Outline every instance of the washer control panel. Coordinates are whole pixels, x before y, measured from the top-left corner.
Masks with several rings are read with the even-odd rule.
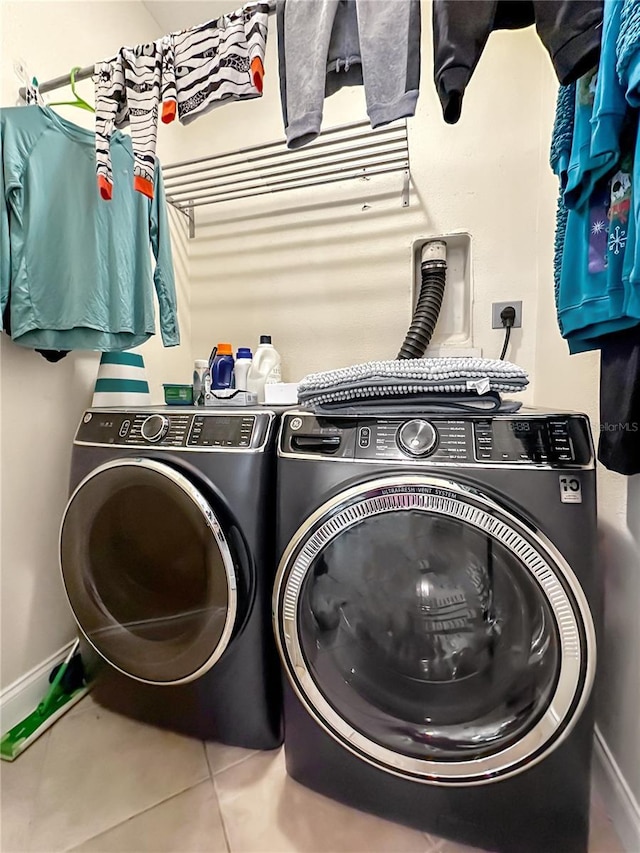
[[[500,462],[572,463],[578,461],[580,455],[578,438],[570,427],[571,422],[567,417],[543,419],[513,417],[508,419],[488,419],[476,421],[474,425],[475,448],[476,456],[479,461]]]
[[[499,415],[485,417],[471,414],[463,416],[430,415],[417,417],[320,417],[301,412],[284,416],[279,452],[286,455],[389,461],[413,460],[444,464],[537,465],[560,467],[583,466],[591,463],[593,455],[588,425],[585,417],[580,415]]]
[[[145,446],[163,448],[212,449],[252,449],[261,445],[265,439],[272,416],[270,412],[213,412],[205,410],[177,412],[159,411],[90,410],[85,412],[75,438],[76,443],[98,445],[133,447]]]

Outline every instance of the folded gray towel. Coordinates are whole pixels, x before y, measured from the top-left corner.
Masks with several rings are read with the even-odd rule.
[[[416,415],[474,413],[478,414],[511,413],[518,411],[523,403],[518,401],[502,400],[496,392],[490,392],[484,395],[470,394],[421,394],[404,397],[383,397],[364,400],[349,400],[323,404],[312,401],[305,403],[304,407],[319,415],[329,416],[334,415],[369,415],[373,416]]]
[[[515,392],[523,390],[529,382],[526,372],[512,363],[498,360],[466,357],[460,358],[446,357],[370,362],[345,368],[307,375],[298,386],[298,400],[304,406],[319,405],[324,406],[344,402],[360,405],[366,401],[382,398],[393,399],[394,403],[420,397],[423,404],[430,395],[449,396],[480,397],[491,392]]]

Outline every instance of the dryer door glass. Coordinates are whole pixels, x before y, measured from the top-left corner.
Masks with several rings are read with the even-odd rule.
[[[228,643],[236,616],[236,584],[233,560],[221,527],[209,503],[187,478],[164,464],[150,460],[121,460],[98,469],[79,486],[69,502],[62,525],[60,549],[63,580],[74,614],[84,634],[103,657],[120,670],[142,681],[172,683],[194,679],[215,663]]]
[[[314,529],[292,563],[291,581],[285,594],[284,609],[296,594],[296,639],[304,664],[290,669],[305,697],[352,744],[375,756],[385,755],[392,766],[420,766],[421,761],[438,763],[446,777],[469,773],[467,761],[486,772],[497,766],[494,758],[512,749],[513,761],[520,752],[518,747],[533,731],[532,748],[539,749],[547,734],[556,736],[567,721],[567,712],[578,695],[575,683],[568,697],[563,655],[566,597],[558,598],[562,585],[554,576],[554,596],[550,596],[530,567],[536,560],[542,575],[551,575],[549,565],[522,535],[466,500],[452,501],[428,491],[369,498],[351,504]],[[555,727],[548,717],[557,717],[559,705],[552,707],[561,683],[565,711]],[[305,564],[307,568],[296,588],[295,575]]]

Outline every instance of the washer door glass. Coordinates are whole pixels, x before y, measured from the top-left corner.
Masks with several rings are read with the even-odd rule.
[[[60,553],[62,573],[67,595],[79,626],[95,649],[116,668],[140,680],[157,683],[173,683],[193,680],[216,662],[229,642],[236,615],[236,581],[233,560],[222,529],[209,503],[187,478],[170,467],[156,461],[135,459],[110,463],[95,470],[75,491],[66,509],[61,530]]]
[[[521,746],[529,735],[528,755],[537,750],[567,722],[567,713],[580,693],[581,661],[575,666],[563,659],[563,646],[571,645],[572,659],[581,634],[575,617],[566,622],[567,593],[549,565],[515,527],[498,520],[470,496],[415,488],[404,493],[377,491],[345,504],[303,538],[290,561],[283,601],[285,618],[295,605],[295,628],[290,620],[283,633],[296,641],[284,640],[292,678],[305,699],[340,738],[394,767],[452,779],[457,775],[501,772],[523,758]],[[532,570],[533,563],[553,587],[552,596]],[[556,719],[561,706],[563,720]]]

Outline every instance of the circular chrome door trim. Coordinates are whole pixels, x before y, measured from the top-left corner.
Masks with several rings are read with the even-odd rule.
[[[58,556],[63,585],[75,621],[83,635],[95,651],[114,668],[125,675],[143,683],[166,686],[188,683],[200,677],[215,665],[226,649],[231,638],[237,614],[237,584],[233,559],[221,526],[210,504],[187,477],[163,463],[155,460],[136,457],[112,460],[93,469],[75,488],[66,505],[60,526]],[[154,471],[168,479],[181,489],[201,512],[221,554],[225,572],[227,591],[227,611],[222,633],[218,642],[211,655],[197,670],[182,678],[169,681],[157,681],[143,678],[127,671],[110,660],[104,652],[96,646],[78,619],[67,591],[62,563],[62,534],[66,518],[72,502],[85,485],[96,477],[108,470],[130,467]]]
[[[567,737],[585,706],[593,685],[596,660],[596,639],[592,616],[584,593],[573,572],[558,550],[540,531],[527,527],[517,518],[485,494],[456,482],[420,475],[387,476],[362,483],[344,491],[325,503],[302,524],[290,541],[279,564],[274,588],[273,607],[275,630],[279,652],[292,687],[307,710],[321,727],[344,747],[380,769],[412,780],[441,785],[479,785],[513,776],[543,759]],[[353,728],[325,698],[308,669],[298,635],[298,605],[302,584],[315,557],[334,538],[360,521],[382,513],[408,509],[415,509],[460,519],[497,539],[525,565],[549,601],[560,638],[560,672],[554,693],[546,711],[533,728],[512,745],[484,758],[456,761],[437,761],[406,756],[381,745]],[[570,590],[574,603],[559,579],[560,573]],[[576,609],[582,624],[577,623]]]

